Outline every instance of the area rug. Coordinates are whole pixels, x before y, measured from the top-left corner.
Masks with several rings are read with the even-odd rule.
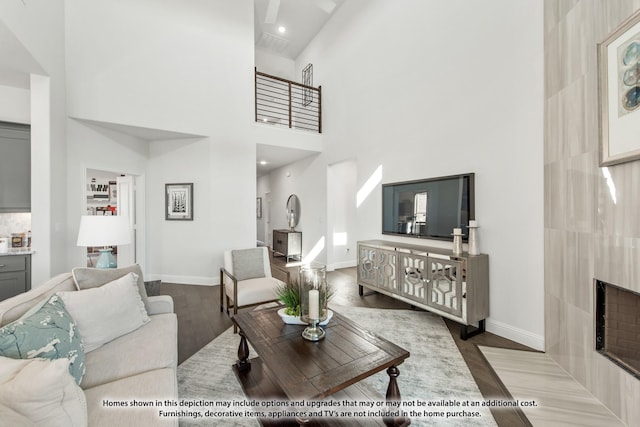
[[[427,312],[408,310],[391,310],[356,307],[343,307],[335,306],[331,308],[368,330],[410,351],[410,357],[399,366],[400,374],[398,382],[402,400],[407,406],[402,409],[415,415],[410,417],[413,426],[496,426],[495,422],[488,408],[481,406],[484,400],[446,326],[440,317]],[[178,367],[178,383],[180,399],[185,402],[185,408],[191,405],[190,411],[199,411],[200,415],[185,416],[180,419],[180,426],[259,426],[255,418],[234,416],[220,419],[205,416],[208,409],[217,402],[247,400],[231,369],[231,365],[237,360],[238,335],[230,328]],[[390,379],[384,371],[361,381],[352,387],[358,387],[358,393],[382,399]],[[255,357],[256,353],[251,347],[250,352]]]

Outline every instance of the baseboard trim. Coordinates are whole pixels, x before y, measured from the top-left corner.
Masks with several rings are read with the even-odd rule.
[[[357,266],[357,262],[356,260],[352,260],[350,261],[346,261],[338,262],[330,264],[327,265],[327,271],[333,271],[339,269],[345,268],[356,267]]]
[[[198,276],[182,276],[174,275],[152,274],[148,274],[149,280],[160,280],[166,283],[183,284],[190,285],[213,286],[218,284],[219,279],[215,279],[210,277]]]
[[[486,330],[492,333],[530,347],[537,350],[544,351],[544,336],[536,334],[530,332],[489,318],[486,321]]]

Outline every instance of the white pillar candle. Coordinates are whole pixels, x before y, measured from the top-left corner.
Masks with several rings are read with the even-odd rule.
[[[319,314],[319,290],[309,290],[309,318],[313,320],[319,320],[320,315]]]
[[[469,220],[469,227],[478,227],[478,224],[476,220]]]
[[[455,235],[461,235],[462,233],[462,229],[460,228],[454,228],[453,233]]]

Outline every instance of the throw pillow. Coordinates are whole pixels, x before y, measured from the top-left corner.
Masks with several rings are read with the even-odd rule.
[[[255,278],[265,277],[264,270],[264,257],[262,248],[250,248],[252,249],[232,250],[233,275],[240,281]]]
[[[70,362],[69,371],[79,385],[85,372],[84,359],[85,355],[80,334],[75,321],[63,302],[57,296],[53,295],[49,299],[38,305],[17,320],[0,328],[0,355],[16,359],[24,359],[41,358],[52,359],[65,358]]]
[[[138,290],[137,282],[138,276],[132,272],[100,287],[76,291],[64,291],[56,294],[63,300],[68,311],[76,321],[78,329],[83,339],[85,352],[91,352],[106,343],[137,329],[150,321]]]
[[[112,269],[102,269],[82,267],[77,267],[72,270],[74,281],[78,290],[88,289],[98,287],[122,277],[129,273],[133,273],[138,276],[137,283],[138,289],[146,310],[149,311],[149,306],[148,297],[144,283],[142,271],[139,265],[135,264],[127,267]]]
[[[69,360],[65,359],[50,360],[40,359],[22,360],[0,357],[0,424],[16,426],[69,427],[86,427],[88,422],[85,394],[68,373]]]

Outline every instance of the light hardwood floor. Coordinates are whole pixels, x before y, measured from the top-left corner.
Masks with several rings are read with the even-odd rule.
[[[178,322],[178,355],[180,364],[225,330],[229,328],[232,324],[227,314],[219,311],[219,287],[198,286],[162,283],[160,293],[173,296]],[[487,332],[463,341],[459,337],[459,325],[449,320],[445,321],[483,396],[488,399],[505,399],[510,397],[506,389],[495,374],[478,348],[477,345],[522,350],[532,350],[527,347]],[[356,268],[347,268],[328,273],[328,279],[337,291],[334,300],[338,305],[395,309],[413,309],[410,305],[380,294],[375,294],[363,297],[359,296],[356,281]],[[492,411],[498,425],[507,427],[530,426],[529,422],[520,409],[501,409]],[[279,262],[276,258],[275,263]]]

